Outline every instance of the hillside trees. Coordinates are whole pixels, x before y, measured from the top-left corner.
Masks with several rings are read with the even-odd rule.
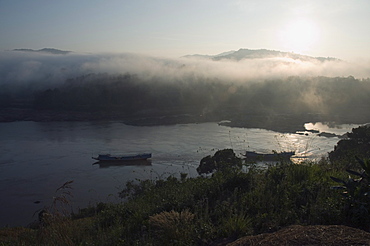
[[[348,137],[339,141],[335,147],[334,150],[329,153],[329,159],[333,162],[338,161],[342,161],[350,163],[356,163],[355,156],[362,159],[366,159],[370,158],[370,125],[365,125],[357,128],[353,128],[351,133],[347,133]]]
[[[117,111],[129,114],[137,114],[143,112],[155,112],[160,115],[173,114],[185,114],[189,113],[202,115],[206,114],[217,115],[251,115],[308,114],[318,114],[342,117],[350,121],[356,121],[354,117],[366,121],[370,116],[370,112],[366,109],[370,102],[370,80],[359,80],[352,77],[338,77],[334,78],[322,77],[291,77],[283,79],[269,79],[262,81],[247,81],[243,83],[231,81],[227,82],[216,79],[204,78],[194,78],[190,81],[178,79],[174,81],[170,81],[159,78],[142,79],[138,76],[129,74],[121,75],[91,74],[69,80],[61,86],[37,92],[34,97],[34,106],[38,109],[96,111]]]

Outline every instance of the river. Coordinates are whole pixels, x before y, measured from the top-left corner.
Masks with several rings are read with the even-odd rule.
[[[51,205],[56,189],[66,182],[73,180],[71,204],[74,211],[101,201],[119,202],[118,192],[124,187],[127,181],[137,179],[157,179],[182,172],[187,173],[191,176],[197,176],[196,169],[201,158],[213,154],[219,149],[232,148],[238,155],[246,150],[261,151],[296,151],[297,157],[306,156],[311,159],[316,159],[326,155],[334,146],[339,141],[339,137],[319,137],[317,133],[307,132],[299,134],[284,134],[262,129],[232,128],[214,123],[188,124],[180,124],[168,126],[153,126],[147,127],[130,126],[117,122],[43,122],[21,121],[17,122],[0,123],[0,227],[26,225],[32,221],[37,220],[37,213],[45,207]],[[134,153],[137,152],[151,152],[153,156],[150,165],[119,165],[103,166],[96,164],[91,157],[96,156],[100,153]],[[359,125],[342,125],[338,127],[329,127],[323,124],[306,124],[306,129],[315,129],[340,135],[350,131]]]

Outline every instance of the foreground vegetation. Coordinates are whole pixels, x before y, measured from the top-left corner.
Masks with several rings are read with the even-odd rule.
[[[346,225],[369,231],[370,219],[370,202],[367,197],[369,190],[370,164],[365,158],[357,159],[356,164],[323,159],[317,162],[307,162],[300,164],[278,161],[272,165],[262,168],[254,164],[245,164],[230,150],[223,150],[202,159],[198,169],[199,177],[190,178],[185,174],[181,174],[177,177],[171,176],[164,180],[139,180],[128,182],[125,188],[119,194],[123,202],[119,204],[100,203],[95,206],[80,210],[78,214],[68,214],[67,207],[72,183],[68,182],[58,189],[59,194],[54,200],[53,204],[40,214],[40,223],[32,228],[3,228],[0,232],[0,245],[208,245],[215,241],[227,239],[231,241],[244,236],[276,231],[290,225]],[[348,179],[348,173],[353,177]]]

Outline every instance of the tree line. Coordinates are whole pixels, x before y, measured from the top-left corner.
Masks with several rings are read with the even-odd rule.
[[[35,109],[67,110],[93,112],[100,111],[107,111],[111,112],[118,111],[129,115],[138,114],[172,114],[185,113],[208,114],[260,114],[264,115],[275,114],[291,114],[314,113],[333,115],[361,115],[365,117],[370,116],[366,106],[370,105],[370,79],[357,79],[353,77],[293,77],[274,79],[267,79],[263,81],[233,82],[225,82],[217,79],[203,78],[193,78],[187,80],[165,81],[159,78],[143,79],[136,75],[127,73],[123,75],[91,74],[67,80],[64,84],[43,90],[34,91],[31,99],[32,105]],[[13,97],[3,94],[1,103],[4,108]]]

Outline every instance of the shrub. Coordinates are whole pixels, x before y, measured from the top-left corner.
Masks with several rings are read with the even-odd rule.
[[[156,244],[161,245],[192,245],[194,240],[194,232],[195,232],[193,223],[195,215],[186,209],[180,212],[173,211],[167,212],[162,212],[149,217],[149,223],[151,227],[153,237],[155,238]]]
[[[346,217],[347,221],[350,225],[364,229],[369,230],[370,216],[370,175],[370,160],[362,160],[356,157],[356,158],[362,169],[360,172],[355,171],[347,169],[346,171],[351,175],[358,177],[353,179],[350,175],[348,179],[349,180],[345,180],[334,177],[331,177],[332,180],[342,185],[340,186],[331,187],[334,189],[343,190],[341,194],[342,194],[345,202],[344,210]]]
[[[217,171],[225,172],[234,170],[239,171],[241,170],[242,166],[242,160],[236,156],[233,150],[231,149],[223,149],[225,150],[220,150],[215,153],[214,156],[208,156],[203,158],[200,162],[200,164],[197,169],[198,174],[206,174],[211,173]]]

